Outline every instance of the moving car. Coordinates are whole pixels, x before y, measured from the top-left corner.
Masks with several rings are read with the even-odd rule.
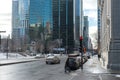
[[[51,63],[55,64],[60,63],[60,58],[56,56],[53,54],[47,54],[45,61],[46,61],[46,64],[50,64]]]
[[[77,54],[69,54],[65,64],[65,72],[68,71],[70,72],[72,70],[76,70],[80,68],[81,64],[81,57]]]

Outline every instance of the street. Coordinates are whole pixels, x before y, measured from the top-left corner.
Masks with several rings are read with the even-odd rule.
[[[46,64],[44,60],[45,59],[39,59],[41,60],[31,62],[16,64],[1,66],[0,67],[0,80],[120,80],[120,78],[115,77],[115,75],[114,74],[102,73],[103,72],[97,73],[92,73],[88,66],[87,66],[85,62],[84,69],[82,70],[80,69],[67,74],[65,73],[64,72],[64,66],[66,58],[67,57],[62,57],[61,59],[61,63],[59,64]],[[92,66],[91,68],[93,69]]]

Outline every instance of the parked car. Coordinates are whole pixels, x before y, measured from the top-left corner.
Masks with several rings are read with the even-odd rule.
[[[46,60],[46,64],[52,63],[55,64],[60,63],[60,58],[56,56],[53,54],[47,54],[46,57],[45,62]]]
[[[69,54],[65,64],[65,72],[69,71],[70,72],[72,70],[76,70],[80,68],[81,64],[81,57],[77,54]]]

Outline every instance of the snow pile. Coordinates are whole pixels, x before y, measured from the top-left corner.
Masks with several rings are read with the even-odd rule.
[[[0,60],[5,59],[7,58],[7,54],[8,56],[8,58],[13,59],[16,58],[23,58],[25,57],[17,53],[0,53]]]

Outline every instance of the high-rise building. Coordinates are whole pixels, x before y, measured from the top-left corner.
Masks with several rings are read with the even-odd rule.
[[[52,30],[52,0],[30,0],[29,13],[29,25],[30,23],[29,30],[30,40],[33,41],[31,40],[35,40],[39,38],[39,39],[43,39],[44,32],[46,34],[51,34]]]
[[[51,29],[52,31],[52,25],[53,27],[52,22],[53,24],[52,19],[52,0],[13,0],[13,37],[15,38],[14,34],[15,35],[17,36],[15,37],[21,37],[24,41],[22,42],[27,41],[27,43],[37,39],[40,38],[44,38],[42,37],[44,32],[47,32],[44,34],[50,34],[52,33]]]
[[[98,16],[97,15],[98,19],[98,53],[100,56],[100,32],[102,20],[101,19],[101,8],[102,10],[101,6],[102,0],[98,0],[97,3],[98,4],[97,8]]]
[[[17,0],[13,0],[12,3],[12,37],[15,38],[20,37],[16,34],[18,34],[18,29],[19,25],[18,27],[19,21],[19,20],[18,16],[19,18],[18,13],[18,1]]]
[[[19,17],[19,1],[17,0],[12,0],[12,38],[14,43],[12,44],[13,46],[13,50],[15,50],[21,47],[21,37],[22,37],[20,33],[20,31],[22,27],[19,26],[19,20],[20,22]]]
[[[72,52],[75,47],[78,47],[79,43],[80,32],[81,33],[83,34],[81,30],[83,30],[80,28],[84,27],[81,25],[83,25],[82,20],[84,19],[81,19],[83,15],[82,4],[82,0],[53,0],[52,4],[53,2],[53,39],[61,39],[63,44],[63,45],[60,46],[64,47],[68,49],[68,51]]]
[[[19,14],[19,30],[20,34],[19,32],[20,36],[18,36],[22,38],[22,40],[23,44],[27,44],[29,39],[28,31],[29,27],[29,12],[30,0],[18,0],[19,4],[18,3],[19,7],[18,6]]]
[[[28,35],[29,21],[29,0],[12,0],[12,36],[13,44],[12,44],[14,48],[17,48],[15,50],[22,48],[23,45],[28,43],[28,39],[29,39]]]
[[[83,46],[87,49],[88,49],[88,45],[89,33],[89,25],[88,16],[84,16],[84,22],[83,35],[83,40],[84,38],[83,42]]]
[[[101,47],[100,49],[102,66],[103,66],[110,69],[116,70],[120,70],[120,31],[119,33],[120,28],[119,23],[120,25],[119,19],[120,21],[120,7],[119,3],[120,5],[120,0],[101,0],[101,5],[100,3],[101,9],[101,19],[102,21],[101,26],[100,39]]]
[[[29,48],[28,44],[32,43],[34,41],[41,41],[39,40],[43,41],[44,39],[51,38],[53,22],[52,21],[52,0],[13,0],[12,11],[12,38],[14,41],[15,46],[13,47],[18,48],[22,48],[20,49],[25,50]],[[22,49],[23,48],[25,49]]]

